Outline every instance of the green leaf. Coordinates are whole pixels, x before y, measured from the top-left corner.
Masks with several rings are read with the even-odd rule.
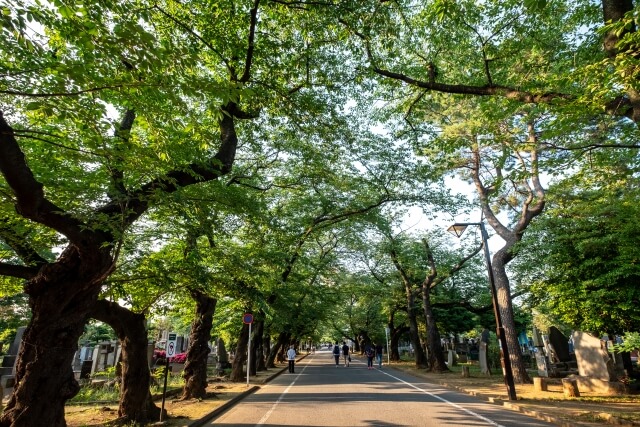
[[[66,19],[71,19],[73,16],[74,18],[74,10],[69,7],[65,5],[62,5],[58,10],[61,16]]]

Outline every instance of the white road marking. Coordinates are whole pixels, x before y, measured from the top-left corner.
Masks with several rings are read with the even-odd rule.
[[[303,374],[309,364],[307,362],[304,367],[300,373],[296,374],[295,379],[291,383],[282,393],[277,400],[267,412],[258,422],[255,426],[257,427],[265,424],[270,416],[276,408],[284,398],[285,396],[294,385],[298,378]]]
[[[445,403],[454,407],[468,414],[478,418],[486,422],[491,425],[498,427],[505,427],[497,423],[492,420],[465,408],[455,403],[449,401],[426,390],[420,388],[412,384],[394,376],[385,371],[380,371],[380,372],[398,381],[411,387]]]

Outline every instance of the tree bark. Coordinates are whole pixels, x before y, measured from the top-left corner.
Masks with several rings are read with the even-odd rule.
[[[396,361],[400,361],[399,346],[399,341],[402,334],[408,331],[408,327],[402,327],[404,328],[395,329],[391,328],[390,345],[390,360]]]
[[[264,324],[264,320],[259,318],[258,320],[253,322],[252,329],[251,346],[250,375],[254,377],[257,373],[258,359],[259,349],[261,345],[262,341],[262,336]]]
[[[419,336],[417,319],[415,305],[415,297],[412,291],[407,289],[407,308],[408,310],[407,315],[409,323],[409,329],[410,339],[413,347],[415,358],[415,364],[417,368],[425,368],[427,365],[427,359],[422,347]]]
[[[271,348],[267,360],[267,368],[275,368],[275,360],[279,351],[280,351],[282,347],[289,339],[290,334],[281,331],[276,342]]]
[[[146,329],[146,320],[144,315],[133,312],[113,302],[105,300],[97,300],[91,313],[91,317],[95,319],[106,323],[113,328],[122,346],[122,378],[118,413],[120,421],[124,423],[129,422],[143,424],[149,421],[158,421],[160,416],[160,410],[153,402],[150,391],[150,371],[147,357],[148,341]]]
[[[16,368],[16,385],[0,420],[1,427],[65,426],[64,413],[65,402],[79,392],[79,386],[73,375],[71,363],[90,311],[99,294],[103,280],[111,270],[112,260],[108,249],[95,246],[81,248],[70,244],[56,262],[43,266],[34,278],[28,281],[24,291],[28,294],[32,317],[23,336],[23,344],[20,351]]]
[[[234,360],[233,358],[232,369],[230,376],[230,380],[233,381],[238,382],[242,381],[245,377],[243,369],[246,360],[248,343],[249,337],[249,331],[248,324],[243,324],[238,342],[236,346]]]
[[[441,340],[430,300],[431,290],[431,286],[423,286],[423,308],[425,315],[427,327],[427,338],[429,349],[429,370],[435,372],[447,372],[449,369],[445,362],[444,354],[442,350]]]
[[[267,357],[270,353],[270,337],[268,333],[263,335],[262,343],[261,346],[260,357],[258,361],[257,370],[259,371],[263,371],[267,370]]]
[[[207,379],[207,362],[210,349],[208,344],[211,338],[211,331],[217,300],[196,289],[190,291],[192,297],[196,302],[196,310],[195,317],[192,323],[183,376],[186,379],[181,398],[184,399],[202,398],[206,397]]]
[[[501,316],[508,348],[514,381],[523,384],[532,382],[525,365],[522,357],[520,345],[518,339],[518,331],[515,330],[515,322],[510,292],[510,287],[503,256],[512,246],[506,245],[494,255],[492,262],[492,267],[497,295],[500,316]]]
[[[616,22],[622,19],[627,12],[633,10],[633,0],[602,0],[603,18],[604,23]],[[609,57],[614,57],[618,51],[618,49],[616,45],[622,35],[618,35],[613,32],[609,32],[604,35],[603,47]],[[627,31],[635,31],[635,29],[630,29]]]

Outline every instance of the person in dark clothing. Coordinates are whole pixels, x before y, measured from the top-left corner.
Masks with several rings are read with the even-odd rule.
[[[345,367],[349,367],[350,358],[349,351],[349,346],[343,341],[342,349],[342,353],[344,360],[344,365]]]
[[[383,349],[383,348],[382,344],[378,343],[375,347],[375,354],[379,369],[382,365]]]
[[[335,343],[332,354],[333,354],[335,360],[335,364],[337,368],[339,366],[340,356],[340,348],[337,341]]]
[[[375,355],[375,349],[372,344],[368,344],[365,349],[365,355],[367,358],[367,365],[368,369],[373,369],[373,359]]]

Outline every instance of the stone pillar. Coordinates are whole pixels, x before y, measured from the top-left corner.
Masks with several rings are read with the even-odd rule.
[[[576,379],[572,378],[563,378],[562,381],[563,388],[563,392],[565,397],[580,397],[580,394],[578,388]]]
[[[466,366],[462,366],[462,377],[466,378],[470,377],[469,366],[465,365]]]
[[[449,367],[455,366],[457,365],[456,354],[454,350],[448,350],[448,362],[447,362]]]
[[[486,375],[491,375],[491,374],[488,363],[487,352],[487,343],[481,341],[479,344],[479,362],[481,374]]]
[[[546,378],[540,377],[535,377],[533,378],[534,384],[534,390],[537,391],[548,391],[548,386]]]

